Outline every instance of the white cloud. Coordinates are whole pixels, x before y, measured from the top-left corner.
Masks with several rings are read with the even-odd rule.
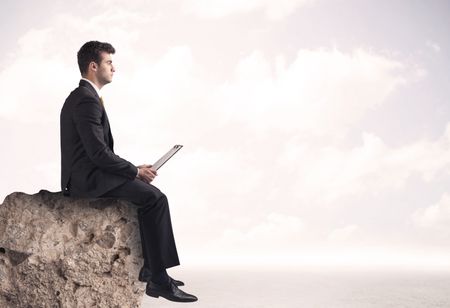
[[[279,166],[284,169],[293,168],[293,162],[288,157],[293,157],[292,153],[296,153],[298,163],[295,167],[294,191],[297,198],[306,202],[322,203],[326,204],[336,202],[340,197],[371,195],[404,188],[411,177],[418,174],[425,182],[429,182],[441,175],[446,175],[450,173],[450,124],[444,134],[435,141],[419,140],[406,145],[395,147],[389,147],[378,137],[369,133],[362,133],[362,145],[351,148],[345,148],[333,146],[309,146],[308,143],[299,145],[299,141],[292,142],[285,148],[283,156],[288,158],[284,161],[280,159]]]
[[[251,12],[252,11],[263,10],[268,18],[272,20],[278,20],[283,18],[292,13],[295,9],[314,2],[314,0],[282,0],[278,1],[264,0],[251,0],[247,1],[229,0],[185,0],[183,3],[183,10],[187,13],[191,13],[204,18],[221,18],[231,14]]]
[[[433,50],[434,52],[439,53],[441,50],[441,48],[439,44],[430,40],[429,39],[426,43],[426,46]]]
[[[444,193],[438,202],[435,204],[425,208],[418,209],[412,216],[414,223],[418,226],[426,228],[434,228],[450,230],[450,193]]]
[[[292,63],[287,66],[283,55],[278,56],[274,64],[265,58],[262,52],[256,51],[238,63],[235,80],[222,86],[215,99],[221,105],[224,115],[243,122],[257,130],[287,130],[296,134],[303,133],[317,136],[324,135],[341,135],[367,112],[384,102],[386,97],[395,89],[406,82],[401,72],[403,64],[363,50],[357,50],[350,54],[335,50],[300,50]]]
[[[269,253],[277,250],[281,247],[285,248],[287,243],[291,246],[290,250],[295,250],[299,244],[299,239],[304,228],[304,224],[300,218],[295,216],[273,212],[268,214],[260,220],[256,221],[252,224],[245,227],[238,227],[228,228],[223,231],[221,238],[214,240],[214,243],[208,247],[214,251],[221,250],[229,252],[239,252],[245,255],[251,252],[257,251]]]
[[[359,228],[357,225],[353,224],[344,227],[335,229],[330,232],[328,236],[328,240],[331,241],[344,241],[350,238]]]
[[[16,57],[4,70],[0,72],[0,91],[3,103],[0,107],[0,116],[29,121],[57,121],[56,117],[49,117],[59,106],[63,97],[60,96],[70,81],[70,77],[65,80],[58,77],[60,76],[70,76],[70,69],[58,56],[58,54],[52,54],[47,47],[52,41],[52,37],[55,33],[50,29],[37,30],[31,29],[28,33],[18,40],[18,49]],[[10,89],[19,89],[14,91]]]

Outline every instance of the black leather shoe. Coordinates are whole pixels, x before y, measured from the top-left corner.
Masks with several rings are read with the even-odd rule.
[[[149,281],[146,287],[146,295],[157,298],[161,296],[162,297],[170,301],[179,302],[194,302],[198,300],[196,296],[189,294],[181,290],[177,287],[173,281],[170,281],[168,285],[159,285]]]
[[[151,279],[151,271],[144,267],[142,267],[139,273],[139,281],[144,282],[149,282]],[[169,276],[170,279],[174,282],[176,286],[183,286],[185,285],[184,282],[177,280],[174,279]]]

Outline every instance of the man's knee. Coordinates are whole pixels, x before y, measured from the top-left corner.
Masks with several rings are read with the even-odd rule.
[[[154,189],[150,189],[146,191],[144,196],[143,197],[143,202],[146,207],[151,206],[163,206],[167,205],[167,198],[165,194],[155,187]]]
[[[143,217],[143,215],[151,214],[152,215],[157,215],[154,217],[161,217],[166,216],[169,211],[167,198],[163,193],[159,193],[156,199],[155,200],[155,195],[148,195],[147,197],[147,201],[140,205],[138,209],[138,214]]]

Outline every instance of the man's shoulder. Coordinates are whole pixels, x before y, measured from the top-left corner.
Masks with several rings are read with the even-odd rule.
[[[97,98],[94,92],[87,87],[80,85],[72,91],[70,95],[76,96],[83,97]]]
[[[69,95],[66,100],[65,104],[77,104],[83,102],[98,102],[99,99],[88,88],[81,86],[79,86],[73,90]]]

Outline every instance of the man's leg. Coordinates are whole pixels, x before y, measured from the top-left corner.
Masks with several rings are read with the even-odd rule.
[[[144,267],[148,268],[155,273],[163,271],[166,269],[180,264],[179,261],[173,233],[168,202],[166,196],[157,188],[151,184],[147,184],[137,179],[124,184],[106,193],[101,197],[109,197],[127,200],[131,202],[137,206],[138,216],[144,261]]]
[[[190,302],[197,301],[197,297],[178,289],[176,282],[168,276],[166,269],[174,266],[179,265],[179,261],[173,233],[167,198],[161,191],[153,186],[137,179],[127,182],[103,195],[102,197],[111,197],[130,201],[138,207],[138,215],[144,260],[144,264],[150,267],[152,273],[150,281],[147,281],[146,294],[153,297],[163,297],[169,300],[179,302]]]

